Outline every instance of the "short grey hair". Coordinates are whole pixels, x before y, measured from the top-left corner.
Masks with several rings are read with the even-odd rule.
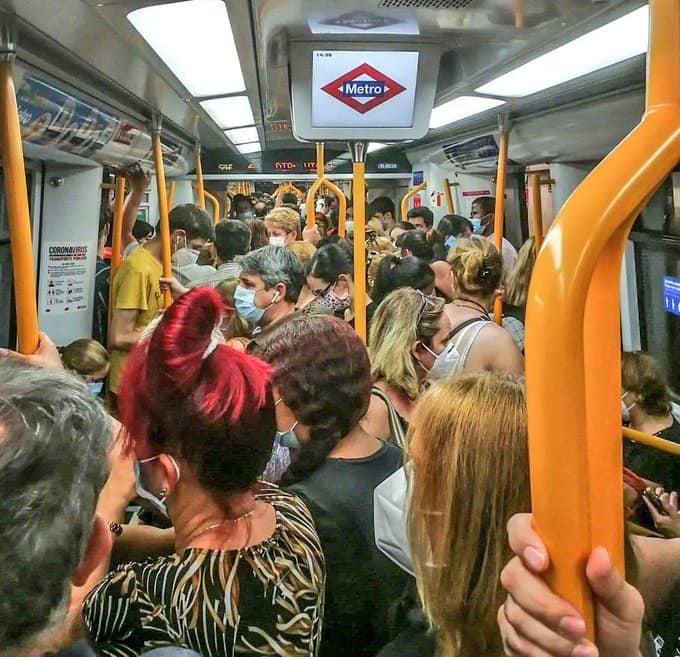
[[[102,405],[75,376],[3,359],[0,367],[0,654],[29,646],[65,614],[70,592],[70,578],[80,563],[91,533],[98,497],[107,477],[107,448],[111,438],[109,419]]]
[[[280,282],[286,285],[285,301],[296,302],[300,294],[304,280],[304,273],[302,265],[297,257],[285,247],[275,246],[265,246],[249,253],[239,260],[243,272],[257,275],[263,280],[266,289],[270,289]]]

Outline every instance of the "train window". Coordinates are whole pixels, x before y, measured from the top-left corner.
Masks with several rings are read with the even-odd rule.
[[[630,236],[635,245],[635,262],[640,320],[640,335],[642,349],[649,352],[663,364],[675,401],[680,401],[680,304],[673,293],[668,293],[667,287],[676,283],[680,284],[680,215],[675,201],[680,193],[680,174],[674,173],[658,189],[640,215]]]

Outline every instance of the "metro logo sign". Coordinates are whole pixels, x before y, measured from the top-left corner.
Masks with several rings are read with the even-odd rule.
[[[406,88],[394,80],[368,64],[364,63],[320,88],[325,92],[346,105],[360,114],[364,114],[393,98],[406,90]]]

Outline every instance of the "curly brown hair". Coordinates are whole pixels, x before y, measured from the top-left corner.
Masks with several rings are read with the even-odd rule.
[[[366,347],[347,323],[337,318],[326,315],[293,316],[276,325],[257,346],[254,353],[273,366],[273,385],[277,387],[282,399],[300,423],[309,427],[310,439],[302,443],[281,483],[287,485],[305,479],[321,466],[337,443],[355,427],[367,411],[372,386],[369,359]]]

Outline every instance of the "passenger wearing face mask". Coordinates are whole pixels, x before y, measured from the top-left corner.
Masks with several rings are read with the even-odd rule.
[[[241,194],[237,194],[234,198],[232,203],[233,205],[233,218],[237,220],[244,221],[249,218],[253,218],[256,216],[253,204],[251,199]]]
[[[449,253],[448,260],[451,271],[451,284],[454,298],[452,302],[446,305],[446,312],[453,328],[448,338],[447,347],[441,356],[441,364],[429,374],[431,378],[444,378],[463,371],[496,370],[520,375],[524,373],[524,359],[513,337],[503,328],[492,321],[490,314],[503,277],[503,267],[502,258],[493,244],[486,238],[475,236],[469,239],[459,239]]]
[[[405,433],[426,378],[435,365],[438,357],[446,348],[446,338],[451,328],[450,322],[444,311],[444,300],[407,287],[403,287],[388,294],[376,309],[370,331],[369,352],[373,382],[372,396],[368,411],[362,422],[362,427],[371,435],[391,440],[402,447]]]
[[[634,429],[646,433],[680,444],[680,425],[671,412],[671,398],[666,379],[658,362],[649,354],[642,352],[623,352],[622,357],[622,391],[621,400],[622,420]],[[662,485],[668,492],[680,490],[680,459],[673,455],[630,441],[624,441],[624,465],[644,479]]]
[[[270,211],[265,218],[265,224],[267,231],[270,246],[287,246],[296,241],[300,232],[301,223],[299,214],[290,208],[286,207],[278,207]]]
[[[60,353],[63,365],[65,369],[77,375],[86,382],[91,393],[95,396],[103,397],[103,389],[105,380],[110,368],[109,355],[105,348],[97,341],[90,339],[79,339],[60,349]]]
[[[152,334],[134,349],[123,377],[120,408],[137,464],[137,491],[169,517],[175,530],[175,554],[119,567],[96,586],[83,605],[83,619],[100,656],[141,655],[149,646],[181,645],[207,657],[238,654],[317,655],[319,647],[325,580],[324,558],[309,510],[296,496],[257,480],[270,459],[277,425],[270,369],[264,362],[220,344],[219,330],[224,308],[218,293],[209,288],[198,288],[183,295],[166,312]]]
[[[472,203],[470,216],[473,227],[473,234],[483,236],[494,242],[494,232],[495,198],[486,196],[476,198]],[[504,237],[502,239],[502,253],[506,277],[512,271],[518,256],[516,248]]]
[[[119,392],[121,372],[128,354],[138,341],[144,329],[163,309],[163,298],[160,288],[160,279],[162,275],[161,255],[162,249],[160,234],[158,232],[150,241],[136,249],[124,260],[111,285],[111,305],[112,311],[109,342],[111,365],[108,381],[110,391],[113,395],[112,401],[115,409],[115,396]],[[190,252],[197,258],[199,249],[214,236],[212,220],[207,213],[194,204],[186,204],[175,207],[169,214],[170,242],[175,262],[173,273],[182,284],[186,284],[183,269],[176,264]]]
[[[240,262],[242,269],[234,297],[236,310],[243,319],[256,327],[253,336],[256,340],[263,329],[268,329],[287,316],[296,312],[296,305],[304,280],[303,268],[296,256],[285,248],[274,246],[267,246],[247,254]]]
[[[336,244],[330,244],[317,250],[307,268],[307,284],[310,290],[322,308],[354,326],[354,301],[353,264],[348,252]],[[367,322],[369,325],[376,306],[367,295],[366,300],[366,310]]]
[[[290,465],[280,483],[305,501],[312,514],[326,559],[327,578],[321,656],[326,657],[372,657],[387,640],[388,612],[392,602],[402,591],[408,576],[377,550],[373,526],[373,489],[401,466],[403,452],[394,445],[369,435],[360,424],[369,402],[371,386],[370,365],[366,348],[353,330],[339,318],[323,315],[291,316],[275,327],[259,345],[257,353],[272,365],[274,394],[277,401],[277,429],[289,436],[293,433],[300,446],[292,452]]]

